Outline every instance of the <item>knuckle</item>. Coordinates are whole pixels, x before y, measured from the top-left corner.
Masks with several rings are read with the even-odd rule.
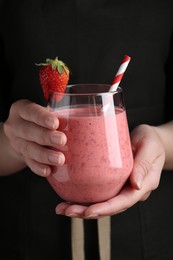
[[[4,121],[3,128],[5,135],[9,137],[10,133],[9,121],[7,120],[5,123]]]
[[[21,145],[21,153],[25,156],[29,157],[30,159],[31,155],[30,150],[30,146],[29,142],[25,141],[23,141],[23,145]]]
[[[42,169],[38,163],[30,159],[26,159],[26,163],[28,167],[29,167],[31,171],[40,176],[43,176],[43,172],[44,173]]]
[[[45,157],[42,147],[36,144],[26,141],[24,141],[21,148],[21,152],[25,158],[29,159],[27,160],[32,160],[38,163],[39,162],[40,162],[44,161]]]
[[[139,163],[139,164],[142,169],[142,171],[143,177],[147,176],[147,175],[149,172],[151,165],[149,161],[145,160],[141,160]]]
[[[48,132],[45,128],[41,128],[40,133],[40,141],[42,144],[46,144],[49,143],[49,133]]]
[[[3,126],[3,130],[7,138],[12,139],[14,139],[16,137],[14,129],[14,127],[12,127],[10,122],[8,118],[4,123]]]
[[[34,117],[35,124],[36,123],[39,125],[41,121],[42,116],[41,118],[42,115],[40,111],[40,110],[37,109],[35,112]],[[31,107],[30,109],[32,109]]]
[[[42,161],[46,161],[45,157],[46,159],[45,154],[43,150],[43,148],[42,150],[40,146],[40,149],[37,149],[37,153],[36,158],[37,156],[37,161],[42,162]]]
[[[20,123],[20,126],[17,128],[18,132],[18,136],[19,136],[23,137],[27,139],[27,138],[29,135],[31,130],[31,126],[24,121],[25,122]]]

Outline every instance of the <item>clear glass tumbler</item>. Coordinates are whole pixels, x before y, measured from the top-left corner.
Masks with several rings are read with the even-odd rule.
[[[63,148],[58,146],[52,148],[64,153],[66,160],[64,166],[58,166],[53,168],[53,173],[48,177],[48,181],[55,191],[63,200],[74,203],[85,204],[90,204],[105,201],[116,195],[121,189],[130,175],[133,165],[133,159],[130,140],[125,107],[123,97],[122,89],[119,87],[115,93],[108,93],[110,85],[100,84],[79,84],[67,86],[67,90],[65,94],[59,93],[50,93],[48,104],[48,109],[57,115],[60,122],[59,130],[65,133],[67,137],[67,143]]]

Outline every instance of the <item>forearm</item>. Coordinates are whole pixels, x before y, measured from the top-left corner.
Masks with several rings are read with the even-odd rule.
[[[169,170],[173,169],[173,121],[171,121],[167,123],[154,128],[156,129],[156,131],[159,136],[162,143],[164,147],[166,156],[165,160],[164,169]]]
[[[13,149],[10,145],[9,141],[4,132],[3,127],[3,123],[0,123],[0,145],[1,143],[0,150],[0,176],[3,176],[15,173],[16,172],[21,170],[26,167],[24,162],[16,155],[14,150]]]

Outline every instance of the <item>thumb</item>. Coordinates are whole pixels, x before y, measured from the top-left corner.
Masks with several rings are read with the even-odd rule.
[[[152,171],[157,169],[154,168],[161,167],[162,166],[158,165],[158,161],[161,162],[158,158],[160,157],[162,150],[158,141],[150,126],[143,125],[143,126],[137,128],[132,135],[132,145],[134,153],[134,165],[130,178],[131,185],[136,189],[140,190],[142,188],[143,182],[145,178],[150,172],[152,169]]]

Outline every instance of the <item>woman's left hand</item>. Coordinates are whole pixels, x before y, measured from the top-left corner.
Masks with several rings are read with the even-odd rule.
[[[162,170],[165,162],[165,151],[160,138],[157,133],[156,128],[148,125],[140,125],[133,130],[131,134],[131,139],[132,147],[134,158],[134,164],[133,169],[129,178],[129,182],[123,187],[119,194],[105,202],[94,204],[88,207],[80,205],[71,204],[64,202],[60,203],[56,208],[56,213],[58,214],[65,215],[71,217],[78,217],[88,219],[95,219],[110,215],[114,215],[124,211],[131,207],[138,202],[146,200],[149,196],[151,192],[157,188],[159,184]]]

